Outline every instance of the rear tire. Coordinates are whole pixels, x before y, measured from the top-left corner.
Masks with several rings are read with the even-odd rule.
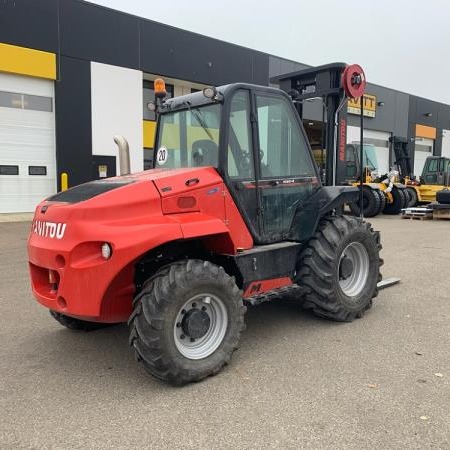
[[[391,193],[393,198],[393,202],[391,203],[386,203],[383,213],[388,215],[392,215],[399,214],[401,211],[405,202],[405,197],[401,189],[400,189],[395,186],[392,189]]]
[[[377,284],[381,277],[379,269],[383,262],[379,256],[381,245],[379,241],[379,233],[374,231],[368,223],[354,218],[343,216],[335,216],[322,219],[316,232],[306,245],[300,255],[297,270],[296,282],[306,290],[303,307],[311,310],[318,316],[338,321],[349,322],[363,316],[364,312],[372,307],[372,299],[378,295]]]
[[[400,191],[403,196],[403,202],[402,209],[403,209],[407,208],[410,200],[410,198],[408,190],[405,187],[404,189],[400,189]]]
[[[372,217],[377,215],[380,210],[380,198],[376,191],[367,186],[363,186],[363,213],[364,217]],[[359,197],[357,201],[349,204],[350,209],[354,216],[359,217],[360,215],[360,202]]]
[[[410,207],[415,207],[418,203],[418,197],[417,193],[415,189],[411,187],[409,187],[405,190],[407,190],[409,197],[409,201],[407,207],[412,208]]]
[[[377,192],[380,199],[380,205],[377,214],[378,215],[382,213],[386,205],[386,197],[383,191],[378,189],[374,191]]]
[[[143,288],[133,302],[133,312],[129,320],[130,332],[129,342],[134,351],[137,360],[141,362],[147,372],[159,379],[178,385],[201,380],[209,376],[217,374],[230,359],[237,346],[244,327],[244,314],[246,309],[243,305],[242,293],[236,285],[234,278],[229,276],[222,268],[207,261],[195,260],[188,260],[169,265],[161,269],[145,283]]]
[[[450,204],[450,190],[446,189],[444,189],[442,190],[437,192],[436,195],[436,199],[438,203],[443,204]]]
[[[63,326],[71,330],[80,331],[92,331],[107,327],[112,325],[112,324],[93,322],[86,321],[74,318],[52,310],[50,310],[50,315],[58,322]]]

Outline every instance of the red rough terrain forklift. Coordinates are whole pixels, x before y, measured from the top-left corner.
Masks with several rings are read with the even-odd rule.
[[[129,342],[137,358],[151,375],[177,385],[197,381],[219,372],[237,347],[244,324],[245,304],[252,305],[275,298],[281,293],[290,292],[299,303],[319,316],[339,321],[351,321],[362,316],[371,306],[380,279],[379,234],[360,218],[343,216],[343,204],[357,200],[358,188],[335,185],[334,171],[327,175],[326,187],[322,183],[299,116],[302,98],[312,93],[289,89],[289,94],[279,89],[242,83],[232,84],[166,100],[164,84],[160,79],[155,85],[158,118],[153,169],[131,175],[124,165],[121,176],[80,185],[46,199],[37,207],[28,242],[29,265],[34,296],[62,326],[77,330],[91,330],[109,324],[128,321],[130,332]],[[325,91],[331,118],[346,95],[362,94],[365,84],[364,75],[359,67],[338,63],[291,74],[291,88],[306,76]],[[337,147],[333,120],[329,125],[327,157],[334,168]]]

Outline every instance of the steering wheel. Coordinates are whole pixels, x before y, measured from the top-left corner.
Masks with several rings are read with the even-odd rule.
[[[238,168],[241,176],[249,175],[250,174],[251,164],[250,157],[250,153],[245,151],[242,151],[240,161],[239,159]]]

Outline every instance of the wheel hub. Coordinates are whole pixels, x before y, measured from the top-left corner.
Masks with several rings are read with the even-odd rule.
[[[370,263],[369,256],[365,247],[361,242],[356,241],[349,243],[342,253],[337,270],[337,274],[339,278],[339,284],[342,291],[347,297],[354,297],[360,294],[364,290],[369,278],[369,271]]]
[[[193,296],[181,306],[174,322],[174,342],[179,352],[188,359],[197,360],[205,358],[212,354],[220,345],[225,336],[228,326],[228,317],[227,308],[219,296],[207,293]]]
[[[193,308],[186,313],[183,318],[181,325],[183,332],[189,337],[193,339],[197,339],[201,338],[206,335],[210,327],[211,321],[209,315],[205,312],[201,310]]]
[[[351,259],[345,255],[341,261],[340,266],[340,278],[344,280],[349,278],[351,274],[352,274],[354,269],[354,265],[352,259]]]

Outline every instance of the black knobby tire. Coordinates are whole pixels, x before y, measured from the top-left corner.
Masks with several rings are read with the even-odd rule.
[[[408,193],[409,199],[407,207],[409,207],[409,208],[417,206],[418,202],[418,195],[416,189],[412,187],[409,187],[406,189]]]
[[[444,189],[442,190],[437,192],[436,195],[436,199],[438,203],[443,204],[450,204],[450,190],[446,189]]]
[[[390,203],[386,202],[386,205],[383,212],[385,214],[392,215],[399,214],[401,211],[405,202],[405,197],[401,189],[400,189],[395,186],[394,185],[391,192],[393,199],[394,200]]]
[[[82,320],[74,318],[52,310],[50,310],[50,315],[63,326],[71,330],[82,331],[92,331],[107,327],[112,325],[112,324],[92,322]]]
[[[372,217],[378,214],[380,207],[380,198],[375,190],[363,185],[363,213],[364,217]],[[349,204],[350,209],[353,214],[358,217],[360,216],[360,201],[359,196],[357,201]]]
[[[135,353],[136,359],[142,363],[147,372],[160,379],[178,385],[201,380],[209,376],[217,374],[230,359],[233,352],[237,348],[241,333],[245,329],[244,316],[246,310],[242,300],[242,293],[237,286],[233,277],[229,276],[223,268],[207,261],[195,260],[186,260],[163,267],[153,276],[147,280],[142,289],[133,302],[133,311],[129,320],[130,334],[129,342]],[[191,299],[205,294],[220,299],[226,310],[227,322],[225,335],[216,350],[209,355],[200,359],[193,359],[182,354],[174,332],[174,327],[182,325],[179,321],[180,310],[185,314],[184,305]]]
[[[318,316],[338,321],[349,322],[362,316],[372,305],[372,299],[378,295],[377,282],[381,280],[379,269],[383,262],[379,255],[381,248],[379,234],[372,229],[369,223],[348,216],[334,216],[322,219],[314,236],[308,241],[300,255],[297,267],[296,282],[306,290],[302,306],[313,311]],[[343,290],[341,268],[344,259],[343,254],[353,246],[365,249],[360,252],[367,255],[367,278],[362,277],[361,290],[355,291],[355,295],[348,295],[348,291]],[[355,280],[360,276],[360,272],[354,272]],[[359,271],[357,265],[352,268]]]
[[[402,209],[407,208],[410,200],[410,198],[408,190],[405,188],[401,189],[400,188],[400,192],[403,197],[403,200]]]
[[[376,191],[380,199],[380,205],[377,214],[378,215],[382,213],[385,207],[386,203],[386,197],[383,191],[379,189],[377,189],[376,188],[375,193]]]

